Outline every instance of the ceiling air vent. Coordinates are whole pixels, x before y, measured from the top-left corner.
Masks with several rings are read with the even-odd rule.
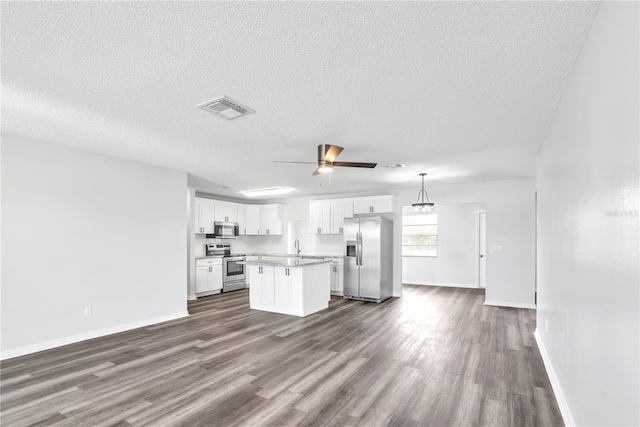
[[[236,101],[226,96],[224,96],[198,105],[197,107],[224,119],[229,120],[242,116],[255,113],[255,110],[243,105]]]

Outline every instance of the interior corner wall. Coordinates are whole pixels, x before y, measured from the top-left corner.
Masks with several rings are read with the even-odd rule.
[[[426,184],[430,200],[435,203],[437,212],[439,206],[465,204],[481,204],[486,212],[486,302],[493,305],[534,308],[535,302],[535,179],[530,178],[521,179],[431,186]],[[408,206],[415,202],[415,189],[404,188],[392,191],[398,196],[399,206]],[[400,238],[396,240],[401,246],[401,218],[398,219],[394,233]],[[401,257],[395,269],[402,270]],[[495,250],[497,245],[502,250]]]
[[[8,358],[118,331],[187,315],[185,294],[187,273],[187,233],[186,173],[48,143],[34,141],[3,133],[1,147],[2,199],[1,308],[2,358]],[[92,315],[85,317],[85,309],[92,306]]]
[[[536,338],[567,425],[640,425],[639,342],[640,281],[639,268],[639,96],[639,2],[602,2],[570,77],[552,125],[539,155],[538,168],[538,302]]]

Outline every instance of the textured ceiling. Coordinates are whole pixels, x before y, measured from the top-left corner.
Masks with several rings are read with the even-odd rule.
[[[595,2],[373,2],[2,2],[2,129],[8,132],[189,172],[200,189],[238,197],[239,190],[275,186],[295,186],[292,197],[337,192],[369,191],[404,185],[419,186],[418,172],[429,172],[428,181],[451,183],[535,176],[535,155],[548,130],[566,82],[597,9]],[[376,170],[337,168],[330,178],[311,177],[314,165],[273,164],[273,160],[314,161],[320,142],[346,147],[339,160],[378,162]],[[194,107],[198,104],[225,94],[255,109],[258,113],[227,122]],[[404,170],[383,167],[392,163],[406,163]],[[231,188],[222,191],[205,180]]]

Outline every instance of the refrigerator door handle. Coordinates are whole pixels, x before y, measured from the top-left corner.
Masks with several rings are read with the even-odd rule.
[[[357,265],[362,265],[362,234],[360,231],[357,235],[357,256],[358,260],[357,261]]]

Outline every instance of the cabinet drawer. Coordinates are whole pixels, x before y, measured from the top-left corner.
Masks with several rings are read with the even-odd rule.
[[[197,259],[196,262],[196,266],[201,266],[218,265],[222,265],[222,258],[209,258],[205,259]]]

